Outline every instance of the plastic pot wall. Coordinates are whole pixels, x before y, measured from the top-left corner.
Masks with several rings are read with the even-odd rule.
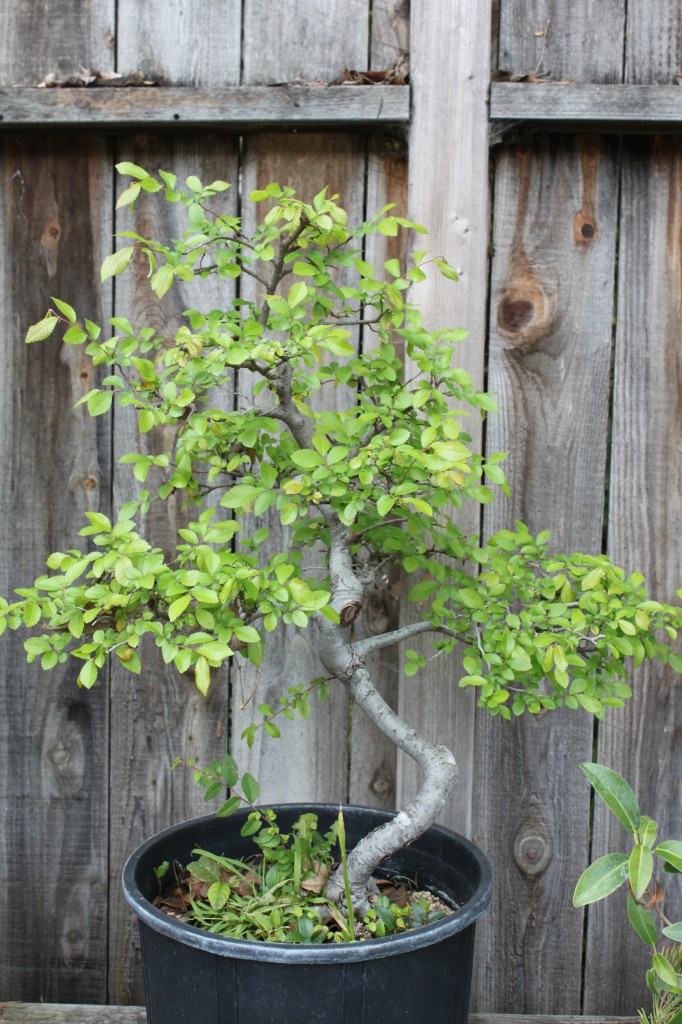
[[[124,895],[139,919],[148,1018],[149,1024],[300,1024],[371,1024],[375,1022],[428,1020],[429,1024],[466,1024],[472,971],[475,923],[488,905],[492,888],[490,864],[473,843],[438,825],[382,865],[382,873],[407,875],[421,886],[443,894],[460,905],[456,913],[434,924],[401,935],[368,941],[327,946],[252,942],[216,936],[176,920],[156,909],[151,903],[159,888],[153,869],[164,861],[189,862],[195,846],[236,858],[251,854],[254,845],[239,835],[247,810],[226,819],[203,817],[168,829],[144,843],[128,860],[123,871]],[[376,809],[350,807],[343,809],[349,847],[393,815]],[[287,831],[301,812],[317,813],[321,832],[327,830],[338,815],[337,805],[281,805],[274,808],[283,829]]]

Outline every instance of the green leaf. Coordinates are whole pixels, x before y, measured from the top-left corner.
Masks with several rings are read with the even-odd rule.
[[[168,609],[168,617],[171,622],[175,622],[188,606],[191,600],[191,594],[184,594],[171,603]]]
[[[77,679],[78,685],[88,689],[92,687],[96,680],[98,671],[95,662],[91,660],[86,661],[81,669]]]
[[[667,985],[676,988],[678,984],[677,974],[674,967],[666,957],[661,953],[655,953],[652,959],[652,965],[654,970],[660,979]]]
[[[253,776],[246,772],[242,777],[241,782],[242,788],[247,801],[251,804],[255,804],[258,799],[259,793],[260,792],[259,785]]]
[[[438,258],[433,261],[442,275],[443,276],[448,279],[455,281],[459,281],[459,275],[455,269],[448,261],[443,258]]]
[[[65,315],[71,324],[75,324],[77,318],[75,311],[72,306],[62,300],[55,298],[57,297],[51,296],[52,300],[63,315]]]
[[[636,844],[630,854],[629,863],[629,879],[632,890],[636,899],[639,899],[645,891],[651,879],[653,872],[653,856],[650,849],[642,845]]]
[[[118,173],[122,175],[127,175],[137,179],[142,180],[148,177],[148,173],[138,165],[127,161],[116,163],[115,167]]]
[[[304,469],[312,469],[323,464],[323,457],[318,453],[310,449],[300,449],[292,452],[290,457],[292,462],[296,465]]]
[[[25,343],[30,344],[47,339],[52,333],[59,320],[58,316],[52,315],[48,315],[40,321],[28,328],[25,338]]]
[[[654,853],[678,871],[682,871],[682,841],[676,840],[666,840],[658,845],[654,851]]]
[[[116,210],[118,210],[133,203],[139,195],[141,188],[141,183],[136,181],[127,187],[119,197],[116,204]]]
[[[91,416],[95,417],[107,413],[111,407],[113,398],[113,391],[104,391],[94,390],[90,395],[87,401],[87,407]]]
[[[245,625],[235,627],[234,631],[234,635],[241,641],[248,644],[259,643],[261,639],[257,629],[251,626]]]
[[[175,275],[174,270],[169,264],[165,264],[154,273],[151,279],[151,285],[152,289],[158,298],[162,298],[169,290],[173,283]]]
[[[63,339],[66,344],[81,344],[88,339],[87,333],[81,328],[75,325],[69,328],[65,333]]]
[[[396,501],[395,497],[391,495],[382,495],[377,502],[377,513],[383,517],[392,509]]]
[[[227,903],[230,897],[232,890],[229,882],[215,882],[208,888],[207,895],[211,907],[215,910],[221,910]]]
[[[133,256],[134,248],[131,246],[122,249],[106,257],[102,264],[101,271],[101,281],[102,283],[110,277],[119,275],[128,268]]]
[[[600,858],[589,866],[579,879],[576,886],[573,897],[573,904],[577,907],[583,906],[602,899],[618,889],[628,878],[628,855],[621,853],[612,853]]]
[[[682,922],[676,922],[662,929],[663,935],[675,942],[682,943]]]
[[[197,661],[195,669],[195,681],[198,689],[205,697],[210,686],[210,668],[206,657],[200,656]]]
[[[636,836],[640,820],[640,812],[636,796],[630,786],[619,774],[605,766],[595,763],[581,763],[582,769],[592,786],[616,817],[632,836]]]
[[[634,901],[631,895],[628,895],[627,906],[628,917],[635,931],[645,944],[656,946],[657,936],[656,929],[652,912],[644,908]]]
[[[287,301],[290,307],[293,308],[301,303],[307,297],[308,289],[304,282],[298,282],[293,285],[289,293]]]

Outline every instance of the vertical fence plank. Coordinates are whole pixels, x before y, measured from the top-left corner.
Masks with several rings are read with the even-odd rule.
[[[2,266],[4,325],[0,342],[3,348],[0,501],[2,594],[29,583],[45,569],[45,557],[52,551],[84,546],[77,532],[84,523],[84,513],[108,502],[109,444],[106,428],[98,429],[82,408],[74,413],[73,404],[92,387],[92,372],[81,350],[51,342],[26,348],[22,343],[27,326],[43,316],[54,293],[95,319],[102,314],[96,283],[107,204],[106,145],[80,138],[78,154],[64,140],[8,140],[2,148],[3,206]],[[27,667],[20,635],[2,640],[0,776],[2,792],[3,953],[0,966],[1,990],[12,998],[104,1001],[106,957],[108,771],[106,753],[107,699],[104,689],[86,695],[76,687],[77,666],[63,665],[44,675],[37,660]]]
[[[367,60],[369,13],[368,0],[325,0],[324,5],[317,0],[299,0],[294,6],[287,0],[244,0],[243,83],[253,85],[307,81],[325,83],[333,80],[346,68],[364,67]]]
[[[395,746],[359,711],[352,719],[349,799],[351,803],[392,809],[395,805],[397,777],[397,752]],[[390,203],[395,203],[397,215],[407,216],[408,165],[405,139],[390,135],[374,134],[367,138],[366,203],[367,217],[371,216]],[[372,6],[370,53],[370,68],[377,70],[388,69],[409,53],[409,6],[405,0],[376,0]],[[394,568],[369,588],[365,595],[365,607],[357,627],[369,635],[398,627],[400,611],[400,574]],[[384,698],[392,707],[397,708],[400,671],[400,651],[395,647],[384,649],[367,660],[374,682]],[[406,259],[408,248],[406,236],[389,238],[377,232],[366,240],[366,258],[382,272],[383,263],[392,258]],[[363,349],[373,344],[373,335],[368,329],[362,337]]]
[[[486,536],[520,518],[535,532],[551,527],[554,549],[601,550],[607,435],[616,226],[617,146],[580,139],[540,141],[500,153],[495,181],[489,384],[501,408],[487,423],[487,450],[512,452],[505,467],[513,494],[485,511]],[[476,751],[489,779],[501,780],[483,787],[475,831],[492,860],[497,882],[492,909],[483,923],[480,968],[486,989],[479,996],[482,1011],[502,1006],[520,1013],[556,1012],[559,987],[562,1012],[578,1012],[580,1006],[582,915],[571,910],[571,888],[586,862],[587,809],[577,763],[591,754],[592,722],[585,714],[561,711],[536,720],[527,715],[511,723],[491,720],[483,711],[477,722]],[[557,916],[562,919],[561,944],[552,941]]]
[[[466,327],[471,338],[463,344],[457,358],[478,385],[482,385],[486,312],[486,278],[488,239],[488,191],[480,183],[487,180],[488,146],[486,104],[490,39],[490,5],[460,0],[455,3],[426,4],[423,0],[413,0],[411,11],[411,78],[413,90],[413,114],[410,136],[409,193],[410,218],[427,226],[431,234],[418,245],[447,258],[461,271],[457,286],[433,273],[414,291],[430,328]],[[444,823],[470,835],[473,770],[473,699],[453,686],[459,670],[452,660],[445,668],[436,658],[408,684],[403,680],[400,691],[399,713],[417,729],[453,750],[459,766],[459,779],[452,806],[443,817]],[[399,801],[400,805],[414,792],[418,782],[415,766],[399,757]],[[468,533],[478,533],[478,508],[462,510],[462,528]],[[466,429],[480,444],[480,425],[473,421]],[[438,69],[439,88],[434,88],[433,69]],[[428,658],[432,651],[426,642],[423,649]],[[415,612],[407,606],[405,616]]]
[[[339,685],[333,685],[328,703],[322,706],[313,695],[308,721],[280,721],[281,739],[269,740],[259,731],[250,750],[241,740],[242,729],[260,718],[256,708],[262,700],[276,706],[278,697],[285,695],[289,687],[320,674],[321,668],[314,655],[313,629],[302,631],[280,630],[268,638],[265,660],[260,673],[245,663],[233,703],[233,749],[241,765],[252,771],[261,784],[262,799],[267,802],[275,799],[333,801],[346,800],[348,706],[346,695]],[[245,153],[244,196],[273,180],[296,189],[299,195],[309,200],[327,184],[331,192],[339,194],[353,224],[363,219],[364,149],[363,141],[343,135],[305,135],[263,136],[248,140]],[[275,515],[263,519],[271,531],[269,541],[273,551],[283,550],[288,540]],[[337,407],[347,399],[341,392],[328,389],[312,403],[317,410]],[[240,374],[239,392],[242,400],[249,401],[248,388]],[[311,551],[310,563],[320,565],[323,556]],[[244,699],[258,686],[257,694],[246,705]]]
[[[624,149],[614,401],[608,531],[609,554],[629,571],[641,569],[655,598],[673,602],[682,580],[682,430],[679,326],[682,315],[682,148],[679,140],[631,141]],[[642,811],[658,820],[660,838],[678,837],[682,826],[680,791],[680,699],[682,692],[679,675],[654,664],[636,671],[633,697],[623,711],[606,719],[599,729],[598,760],[623,774],[638,794]],[[650,956],[628,927],[624,899],[614,898],[589,909],[585,1012],[631,1012],[650,1001],[643,978]],[[623,830],[599,804],[595,807],[593,858],[623,848]],[[604,965],[604,951],[618,935],[618,952]],[[679,890],[676,902],[665,910],[674,921],[681,910]],[[609,973],[608,995],[604,990],[603,970]],[[670,894],[680,886],[664,885]]]
[[[608,523],[608,548],[610,556],[629,570],[641,569],[654,596],[672,602],[682,581],[682,428],[679,324],[682,316],[682,145],[679,139],[629,140],[623,146],[618,291]],[[623,711],[606,719],[599,728],[597,759],[625,775],[637,793],[642,810],[658,820],[660,837],[679,836],[682,829],[682,801],[680,791],[680,679],[673,672],[654,665],[638,669],[631,699]],[[630,1012],[651,1002],[643,979],[649,955],[628,927],[624,901],[616,896],[589,909],[584,1012]],[[632,0],[627,7],[628,17],[625,78],[630,84],[667,83],[679,69],[682,50],[682,12],[676,0],[662,0],[653,6],[644,0]],[[595,807],[593,857],[622,848],[623,832],[598,802]],[[682,913],[680,886],[666,885],[669,894],[677,890],[676,901],[665,910],[673,920]],[[604,951],[618,935],[618,954],[604,964]],[[605,969],[610,983],[604,986]]]
[[[175,756],[195,755],[204,761],[226,750],[229,710],[227,680],[215,679],[207,698],[201,698],[192,679],[181,677],[158,656],[146,661],[144,675],[138,680],[118,666],[112,666],[111,759],[112,811],[111,845],[112,907],[110,918],[111,1001],[117,1003],[142,1002],[142,983],[139,969],[137,925],[119,893],[118,877],[123,860],[138,842],[164,826],[210,809],[203,802],[190,774],[179,769],[170,776],[169,766]],[[137,67],[159,71],[176,84],[215,86],[239,81],[240,4],[234,0],[219,7],[208,0],[189,6],[181,3],[153,2],[141,7],[129,0],[119,0],[119,65],[124,72]],[[238,203],[238,139],[211,135],[186,137],[139,137],[119,143],[117,159],[134,161],[154,172],[160,168],[173,171],[181,181],[191,173],[206,181],[222,178],[235,184],[226,197],[234,213]],[[141,262],[116,283],[116,313],[127,316],[135,326],[153,325],[161,334],[175,334],[186,308],[212,309],[230,300],[224,282],[178,283],[160,304],[149,291],[146,266]],[[162,239],[178,236],[182,228],[177,207],[168,206],[157,196],[143,197],[136,210],[135,229],[143,235]],[[150,512],[143,527],[154,543],[168,550],[175,546],[177,529],[193,511],[182,512],[180,494],[176,502],[162,503]],[[139,445],[134,419],[115,410],[114,459]],[[114,507],[134,496],[137,487],[128,466],[114,468]],[[164,451],[173,444],[172,431],[157,430],[145,436],[145,443]],[[125,211],[116,224],[118,229],[132,226]]]
[[[139,69],[146,75],[158,76],[168,84],[178,85],[193,84],[207,88],[231,85],[239,82],[241,43],[241,0],[192,0],[191,5],[182,0],[169,0],[140,3],[135,0],[117,0],[118,70],[124,74]]]
[[[78,137],[68,140],[49,137],[4,139],[0,152],[2,190],[0,264],[2,303],[0,405],[0,592],[6,596],[45,570],[45,557],[52,551],[78,546],[84,511],[106,505],[109,452],[108,429],[72,406],[92,385],[91,370],[81,351],[54,341],[26,348],[23,341],[27,326],[43,316],[54,294],[69,300],[82,313],[98,320],[103,312],[97,281],[103,235],[108,234],[108,148],[105,141]],[[0,871],[3,896],[3,924],[0,942],[0,990],[5,998],[104,1001],[106,976],[107,849],[108,784],[106,751],[107,699],[104,689],[85,696],[76,686],[77,669],[66,665],[44,675],[37,660],[27,667],[21,636],[4,636],[0,648]],[[111,66],[107,37],[113,22],[113,3],[93,3],[85,16],[77,3],[65,3],[59,25],[50,17],[49,4],[38,1],[30,5],[4,5],[1,15],[0,66],[1,85],[36,84],[50,71],[65,75],[87,62]]]
[[[282,736],[279,740],[262,742],[262,732],[257,732],[255,745],[249,750],[241,740],[242,729],[258,719],[257,706],[263,699],[272,704],[294,684],[304,682],[321,671],[313,653],[311,631],[297,632],[291,629],[270,636],[261,673],[245,665],[233,703],[232,746],[241,765],[250,769],[261,782],[261,796],[264,801],[309,799],[335,801],[346,798],[348,704],[345,692],[333,686],[328,705],[320,706],[313,696],[309,721],[281,722]],[[299,80],[330,81],[346,66],[365,65],[367,57],[368,6],[366,0],[355,0],[350,6],[335,0],[326,4],[323,11],[311,0],[306,0],[295,6],[248,0],[245,7],[243,82],[248,85]],[[301,197],[310,199],[327,184],[331,192],[339,194],[352,222],[361,220],[364,207],[364,144],[356,138],[341,135],[291,134],[280,136],[261,135],[244,141],[244,195],[272,181],[295,188]],[[267,519],[273,551],[281,550],[286,539],[275,515]],[[331,408],[342,398],[341,394],[321,394],[315,408]],[[257,696],[245,701],[258,684]]]
[[[616,83],[622,80],[622,61],[626,0],[577,0],[569,5],[556,0],[500,0],[499,69],[517,75],[545,76],[555,81],[567,79],[575,82]],[[600,26],[608,26],[608,31],[600,30]]]

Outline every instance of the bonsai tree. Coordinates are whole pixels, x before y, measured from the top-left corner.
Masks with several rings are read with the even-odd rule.
[[[229,658],[260,662],[270,633],[289,624],[314,629],[324,678],[317,681],[322,697],[328,685],[344,686],[359,709],[422,769],[422,789],[393,820],[365,837],[347,856],[350,897],[359,912],[367,908],[373,870],[383,858],[418,837],[437,819],[452,793],[458,769],[452,752],[416,734],[380,696],[366,663],[375,651],[428,633],[443,659],[460,647],[465,672],[456,685],[477,688],[479,705],[502,719],[569,706],[598,716],[630,695],[625,662],[657,658],[682,670],[682,659],[667,644],[682,621],[682,610],[650,599],[641,574],[628,575],[602,555],[548,553],[549,532],[533,536],[521,522],[483,542],[464,534],[454,519],[462,504],[493,501],[493,486],[507,493],[502,454],[481,455],[474,450],[465,422],[497,408],[454,361],[463,330],[427,330],[408,289],[431,271],[457,280],[447,260],[415,250],[408,268],[393,258],[377,269],[364,258],[364,240],[373,233],[425,232],[387,208],[354,229],[334,197],[323,191],[308,202],[274,183],[250,197],[264,211],[260,225],[248,235],[238,218],[216,210],[225,181],[204,185],[193,175],[182,188],[174,175],[123,163],[117,169],[132,180],[117,204],[126,207],[144,191],[186,208],[189,227],[182,238],[163,243],[126,231],[128,244],[103,261],[102,280],[125,271],[137,251],[149,261],[149,286],[159,299],[178,281],[216,277],[248,280],[253,299],[242,294],[221,309],[190,309],[173,338],[116,316],[112,337],[61,299],[27,332],[27,343],[43,342],[59,325],[66,344],[84,344],[94,363],[110,372],[83,400],[94,417],[107,413],[114,401],[136,410],[141,434],[159,425],[175,428],[174,449],[158,456],[133,451],[122,459],[143,484],[152,466],[163,481],[119,509],[116,521],[94,512],[81,532],[90,550],[57,552],[48,558],[49,572],[0,606],[0,628],[35,627],[39,631],[25,642],[28,659],[49,669],[71,657],[79,664],[78,685],[92,687],[109,656],[139,674],[151,642],[181,673],[192,672],[202,694]],[[369,586],[394,564],[413,580],[410,596],[420,610],[416,621],[381,634],[358,638],[356,628]],[[175,492],[182,492],[191,516],[170,558],[138,531],[134,521]],[[323,387],[344,387],[349,406],[343,411],[315,411],[315,394]],[[228,412],[214,397],[238,373],[245,402]],[[276,554],[267,553],[268,515],[288,529],[289,547]],[[344,903],[344,877],[340,871],[328,879],[327,896]],[[326,568],[317,573],[305,569],[304,553],[314,546]],[[407,648],[405,674],[411,677],[424,663],[423,656]],[[244,776],[241,789],[252,803],[258,792],[253,779]],[[212,793],[221,773],[214,768],[200,776]],[[237,775],[230,763],[221,780],[236,787]],[[271,735],[278,730],[266,705],[264,724]],[[226,814],[240,802],[234,794],[222,807]]]

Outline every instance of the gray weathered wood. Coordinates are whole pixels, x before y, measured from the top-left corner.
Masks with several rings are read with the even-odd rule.
[[[26,328],[44,315],[52,294],[70,299],[78,309],[97,317],[108,299],[93,293],[103,234],[110,232],[105,144],[78,138],[76,148],[49,140],[5,140],[0,157],[3,192],[1,218],[0,276],[4,314],[0,345],[3,370],[0,376],[0,592],[7,594],[45,572],[45,558],[50,552],[86,545],[78,535],[85,511],[108,506],[109,434],[72,405],[93,386],[92,370],[81,350],[54,342],[27,347],[22,344]],[[38,660],[27,666],[21,635],[4,636],[0,651],[0,864],[4,897],[2,936],[0,940],[0,990],[10,995],[36,997],[35,977],[48,998],[96,999],[102,996],[100,980],[106,973],[107,849],[97,838],[106,836],[108,816],[107,696],[101,688],[87,695],[76,687],[77,668],[65,664],[43,675]]]
[[[682,6],[674,0],[660,0],[653,4],[645,0],[628,0],[627,9],[628,30],[625,54],[625,81],[631,83],[667,86],[682,69]]]
[[[137,957],[137,923],[120,896],[117,878],[124,857],[142,840],[164,826],[212,809],[204,803],[190,772],[179,769],[171,775],[168,767],[176,756],[198,756],[203,762],[226,751],[229,698],[227,679],[215,679],[206,699],[199,694],[192,678],[181,677],[158,656],[146,661],[144,679],[134,679],[118,665],[112,669],[111,778],[112,793],[111,886],[117,898],[110,919],[110,1000],[118,1003],[143,1002],[141,974]],[[199,38],[207,34],[200,19],[190,21],[187,7],[162,0],[151,0],[145,6],[143,31],[138,33],[139,5],[123,2],[120,13],[118,51],[127,71],[150,60],[163,60],[163,71],[171,81],[181,79],[190,87],[202,88],[237,80],[238,60],[233,45],[204,47]],[[144,135],[121,144],[117,156],[155,170],[160,167],[175,172],[181,180],[193,173],[206,180],[238,181],[237,141],[206,133],[185,138]],[[163,334],[173,334],[182,323],[182,311],[197,305],[208,310],[229,298],[230,290],[216,280],[180,284],[159,303],[148,288],[147,269],[142,260],[116,284],[116,311],[138,326],[150,324]],[[140,233],[155,238],[177,237],[185,228],[181,208],[164,203],[159,196],[147,196],[136,207],[135,226]],[[193,513],[181,511],[182,494],[153,507],[142,526],[145,533],[166,550],[174,548],[177,530]],[[115,412],[114,447],[116,458],[138,446],[138,436],[132,417]],[[126,466],[116,468],[113,484],[115,506],[131,498],[139,488]],[[144,444],[166,450],[173,445],[173,431],[158,430],[144,436]],[[195,64],[184,43],[190,37],[204,57]],[[153,26],[167,21],[165,42],[155,41]],[[126,209],[117,218],[117,230],[132,226]],[[225,199],[232,212],[236,212],[237,189],[231,189]],[[224,4],[219,18],[226,17],[235,5]],[[191,36],[187,37],[183,19],[187,19]]]
[[[368,0],[348,0],[344,3],[328,0],[321,6],[318,0],[298,0],[294,5],[287,0],[244,0],[243,57],[243,82],[248,85],[296,82],[326,82],[334,80],[345,68],[366,69],[369,13]]]
[[[351,726],[351,755],[349,797],[351,803],[394,809],[396,799],[397,757],[395,746],[359,712],[353,715]],[[375,134],[368,138],[366,180],[366,209],[369,217],[389,203],[395,203],[397,215],[407,216],[408,163],[405,145],[394,136]],[[372,6],[371,65],[375,70],[390,67],[403,55],[409,53],[409,12],[403,0],[381,0]],[[393,569],[376,585],[369,588],[365,596],[365,607],[357,627],[367,635],[384,631],[399,625],[401,583],[399,570]],[[399,649],[386,648],[369,659],[368,665],[377,688],[392,707],[397,708],[401,658]],[[392,258],[407,259],[408,238],[403,234],[391,239],[378,232],[366,239],[366,257],[381,272],[385,261]],[[374,344],[375,336],[367,329],[360,340],[365,351]]]
[[[311,701],[311,717],[306,723],[279,721],[283,736],[277,740],[267,739],[259,730],[254,746],[249,750],[241,740],[242,731],[249,724],[260,719],[256,705],[264,700],[272,704],[294,684],[307,682],[322,671],[314,656],[314,632],[310,628],[300,633],[294,643],[295,630],[283,630],[268,637],[265,660],[256,696],[244,707],[244,697],[250,695],[259,676],[248,664],[243,667],[232,708],[233,750],[241,765],[252,772],[261,783],[261,797],[265,802],[277,799],[336,802],[347,797],[347,738],[348,710],[347,695],[338,683],[332,686],[329,702],[321,706],[314,695]],[[260,136],[245,143],[244,191],[246,195],[273,180],[296,189],[299,195],[310,198],[328,184],[331,193],[339,193],[353,223],[363,219],[364,145],[355,137],[311,134],[307,135]],[[273,552],[280,551],[285,542],[276,514],[263,519],[272,531],[269,541]],[[331,389],[324,390],[313,403],[316,409],[337,407],[342,397]],[[240,400],[249,401],[248,384],[243,385],[240,374]],[[321,565],[321,558],[311,552],[310,564]]]
[[[608,551],[627,571],[642,570],[655,597],[673,602],[682,579],[682,418],[679,411],[682,388],[679,331],[682,309],[682,145],[679,139],[626,145],[623,163],[613,417],[608,518]],[[637,669],[632,698],[624,709],[606,718],[599,730],[597,759],[625,775],[637,794],[642,811],[657,820],[660,838],[679,837],[682,832],[681,763],[680,729],[682,688],[678,675],[657,665]],[[648,1002],[644,978],[649,954],[627,927],[624,899],[615,896],[588,911],[585,1007],[593,1013],[608,1005],[618,1011]],[[592,857],[623,849],[623,830],[597,802]],[[672,901],[665,913],[674,921],[682,914],[682,893],[673,876],[659,876]],[[614,934],[619,936],[619,955],[611,959],[609,992],[604,992],[603,952]]]
[[[551,527],[553,548],[598,552],[601,548],[606,455],[616,223],[617,148],[588,139],[570,141],[548,140],[502,152],[496,167],[488,384],[501,408],[487,423],[487,451],[512,451],[505,466],[512,496],[484,509],[486,536],[521,519],[535,532]],[[582,915],[571,910],[571,893],[586,860],[588,804],[580,787],[579,760],[590,757],[593,721],[581,712],[550,713],[538,720],[529,715],[505,725],[481,711],[477,722],[476,750],[486,767],[473,833],[491,859],[497,880],[492,910],[481,923],[482,945],[478,968],[486,988],[477,1007],[549,1012],[556,1008],[556,990],[562,988],[562,1010],[579,1011],[581,988]],[[554,943],[555,919],[561,918],[561,944]]]
[[[268,87],[255,86],[226,88],[103,87],[0,90],[0,130],[52,128],[63,129],[81,125],[110,132],[133,131],[137,129],[154,130],[212,128],[223,132],[287,127],[344,126],[356,129],[380,126],[387,127],[407,124],[409,117],[409,86],[367,85],[313,86],[285,85]]]
[[[257,705],[267,693],[274,701],[293,684],[307,681],[297,675],[303,666],[317,676],[320,670],[314,656],[314,635],[310,628],[297,636],[292,629],[269,636],[258,696],[245,707],[240,693],[249,694],[258,680],[257,674],[245,665],[239,690],[233,703],[233,749],[244,767],[250,766],[262,784],[261,797],[266,802],[278,797],[335,801],[346,797],[348,703],[346,694],[338,684],[332,687],[329,704],[321,707],[314,696],[308,723],[290,722],[281,723],[282,739],[264,741],[260,730],[250,751],[241,740],[242,730],[252,721],[258,721]],[[247,86],[302,78],[309,81],[334,77],[345,63],[356,67],[367,58],[367,0],[354,0],[349,16],[348,5],[338,0],[325,4],[324,18],[311,0],[286,9],[286,16],[277,21],[277,32],[273,34],[273,9],[282,5],[246,0],[244,34],[244,82]],[[359,137],[330,134],[289,134],[278,136],[266,134],[248,138],[244,145],[244,194],[271,181],[294,188],[300,196],[311,198],[325,186],[340,195],[353,223],[362,219],[364,199],[364,147]],[[267,517],[273,553],[282,549],[282,531],[276,516]],[[316,408],[332,408],[341,397],[327,389],[314,404]],[[248,375],[240,375],[239,391],[249,391]],[[271,57],[266,63],[261,56],[267,50]],[[255,212],[249,208],[244,213],[253,218]],[[249,401],[247,393],[240,400]]]
[[[471,339],[463,344],[458,358],[479,385],[483,382],[488,234],[488,192],[481,184],[487,180],[487,140],[486,107],[490,37],[490,7],[470,0],[429,2],[414,0],[411,13],[411,40],[413,115],[410,136],[409,192],[409,217],[427,226],[431,235],[414,243],[448,259],[462,271],[459,285],[433,274],[413,292],[425,311],[426,323],[431,327],[466,327]],[[437,658],[400,690],[400,713],[418,729],[452,748],[460,768],[458,787],[444,823],[470,835],[473,770],[473,702],[471,694],[456,690],[457,666],[452,662],[444,669]],[[415,768],[399,758],[399,804],[413,792],[417,781]],[[462,527],[468,532],[478,532],[478,509],[463,510]],[[466,429],[480,442],[480,424],[473,419]],[[404,614],[419,614],[407,607]]]
[[[165,826],[210,810],[189,772],[178,768],[171,776],[169,766],[177,756],[197,756],[203,764],[226,751],[229,701],[227,679],[215,679],[206,699],[198,693],[192,675],[180,677],[173,666],[165,666],[160,655],[149,647],[142,678],[133,677],[119,665],[112,666],[112,703],[110,749],[112,804],[111,864],[112,886],[110,998],[117,1002],[142,1001],[142,992],[137,953],[138,944],[137,923],[120,896],[118,879],[123,861],[139,842]],[[116,312],[138,327],[153,326],[159,333],[172,336],[183,321],[182,311],[197,306],[202,309],[214,308],[226,300],[226,286],[217,279],[179,284],[159,303],[149,289],[147,261],[141,256],[126,275],[117,280]],[[198,140],[136,137],[118,155],[153,171],[159,167],[176,172],[180,180],[193,173],[205,180],[239,180],[234,141],[208,136]],[[185,230],[184,207],[164,203],[160,195],[140,197],[133,220],[126,208],[117,219],[117,230],[133,228],[145,237],[165,239],[178,236]],[[135,448],[157,452],[172,450],[176,431],[160,428],[140,437],[132,410],[114,410],[114,447],[116,460]],[[176,545],[178,528],[192,518],[192,509],[182,512],[183,494],[177,493],[171,500],[153,505],[141,528],[151,542],[169,552]],[[114,507],[134,498],[140,488],[128,466],[115,466],[113,479]],[[225,194],[231,213],[236,211],[236,189]]]
[[[178,0],[167,0],[162,7],[154,2],[141,4],[135,0],[117,0],[117,70],[125,74],[140,70],[144,75],[159,78],[172,85],[201,85],[204,90],[221,89],[228,85],[238,85],[240,76],[241,40],[241,0],[192,0],[191,5]]]
[[[0,1019],[5,1024],[146,1024],[146,1010],[142,1007],[104,1006],[90,1006],[71,1004],[33,1004],[13,1002],[0,1004]],[[539,1017],[504,1014],[470,1014],[468,1024],[635,1024],[636,1017],[607,1017],[544,1015]]]
[[[500,0],[499,53],[499,68],[516,75],[547,74],[554,80],[569,80],[580,83],[613,83],[622,81],[622,69],[626,0],[576,0],[569,4],[556,0]]]
[[[85,5],[79,0],[61,0],[57,9],[47,0],[32,0],[30,4],[6,3],[0,4],[0,34],[3,56],[0,73],[0,83],[4,86],[35,86],[50,73],[62,78],[77,73],[84,66],[106,71],[113,69],[115,57],[116,0],[91,0]]]
[[[541,122],[548,127],[565,129],[566,125],[612,126],[620,131],[626,129],[640,133],[663,128],[679,130],[682,125],[682,89],[675,85],[623,85],[531,83],[498,83],[492,82],[490,96],[490,116],[493,121]]]

